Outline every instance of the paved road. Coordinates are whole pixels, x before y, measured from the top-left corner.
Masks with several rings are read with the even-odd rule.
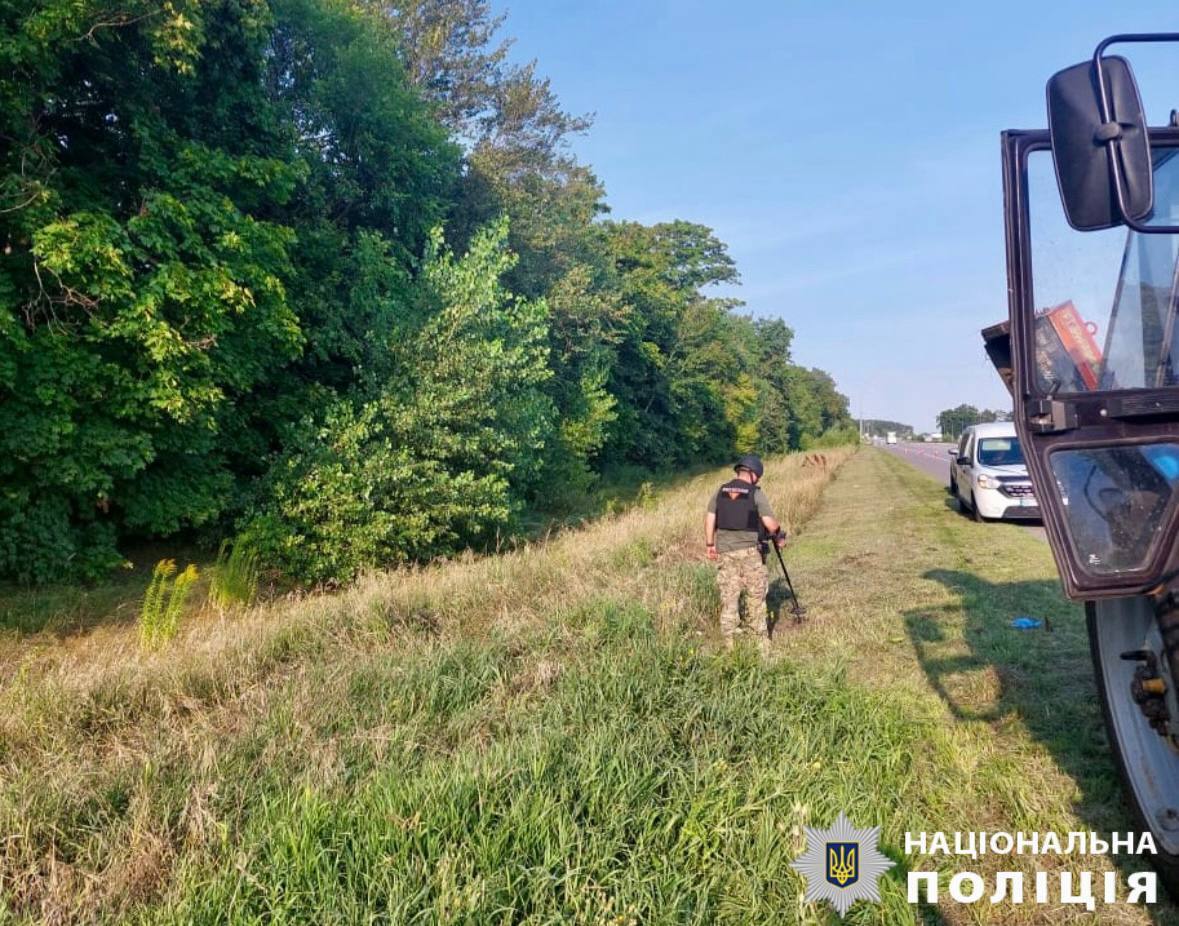
[[[914,443],[903,442],[893,445],[882,445],[884,449],[903,459],[947,485],[949,480],[949,450],[956,445],[949,443]]]
[[[893,445],[881,445],[884,449],[937,479],[944,485],[948,486],[949,476],[949,450],[956,446],[951,443],[913,443],[903,442]],[[1042,525],[1035,523],[1021,525],[1027,530],[1041,539],[1046,540],[1046,534]]]

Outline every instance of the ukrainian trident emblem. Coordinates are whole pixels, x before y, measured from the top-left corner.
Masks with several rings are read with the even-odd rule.
[[[807,850],[790,865],[803,875],[806,882],[805,901],[828,900],[842,918],[856,900],[880,901],[878,877],[896,864],[878,851],[879,827],[857,829],[841,812],[833,826],[827,830],[805,827]]]
[[[846,887],[858,880],[858,854],[859,844],[854,842],[826,842],[827,855],[826,874],[827,881],[841,888]]]

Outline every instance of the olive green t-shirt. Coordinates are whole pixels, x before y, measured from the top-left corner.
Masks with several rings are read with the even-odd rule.
[[[718,553],[732,552],[756,546],[759,534],[755,531],[745,531],[723,530],[718,529],[716,533],[716,545]],[[759,518],[776,518],[768,498],[759,486],[753,489],[753,499]],[[715,515],[718,493],[714,493],[710,498],[707,511]]]

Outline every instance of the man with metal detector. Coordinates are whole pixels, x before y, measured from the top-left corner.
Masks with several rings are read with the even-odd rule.
[[[769,586],[764,558],[771,540],[778,549],[786,543],[787,537],[774,513],[767,496],[758,486],[765,469],[758,455],[745,455],[734,466],[736,477],[726,483],[710,498],[705,519],[705,534],[707,557],[718,564],[718,582],[721,599],[720,627],[727,648],[732,648],[739,626],[739,601],[743,590],[747,595],[749,617],[764,652],[769,646],[769,628],[764,604]]]

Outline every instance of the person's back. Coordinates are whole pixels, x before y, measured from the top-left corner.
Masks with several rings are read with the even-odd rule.
[[[722,485],[709,505],[709,511],[716,513],[716,548],[718,553],[728,553],[757,546],[763,534],[761,516],[773,517],[773,510],[763,490],[755,484],[738,477]]]
[[[743,590],[748,595],[750,619],[765,648],[769,641],[768,623],[764,619],[768,580],[760,546],[763,539],[772,537],[780,545],[786,540],[767,496],[758,484],[764,471],[761,460],[756,455],[746,455],[735,464],[736,477],[723,484],[710,499],[705,518],[706,549],[709,559],[717,562],[721,605],[720,623],[726,646],[731,647],[740,624],[739,600]]]

